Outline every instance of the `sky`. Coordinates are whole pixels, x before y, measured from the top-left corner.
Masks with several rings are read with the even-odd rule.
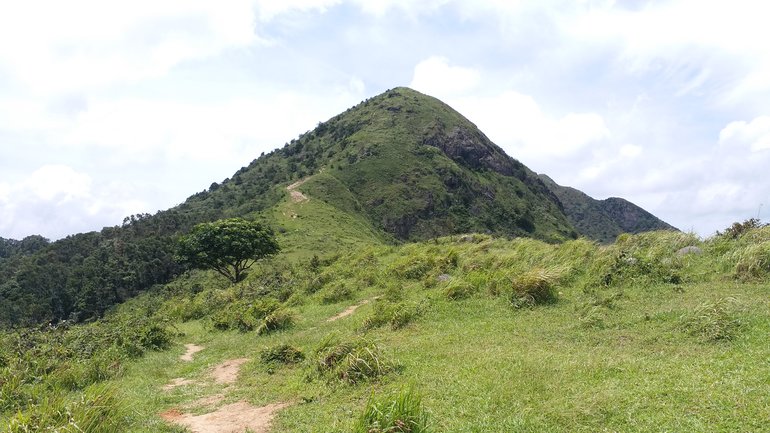
[[[35,233],[52,239],[120,224],[125,216],[167,209],[231,175],[264,152],[269,152],[357,103],[393,87],[407,86],[445,101],[476,124],[492,141],[536,172],[547,174],[559,184],[576,187],[597,199],[620,195],[677,227],[707,237],[737,221],[770,215],[770,54],[769,3],[743,0],[602,1],[446,0],[133,0],[27,0],[0,2],[0,237],[19,239]]]

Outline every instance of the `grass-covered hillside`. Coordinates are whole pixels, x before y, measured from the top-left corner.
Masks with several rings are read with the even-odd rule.
[[[616,243],[602,247],[584,238],[555,244],[524,238],[510,240],[477,234],[452,236],[398,246],[354,246],[332,257],[291,260],[282,255],[262,265],[236,286],[210,272],[193,271],[128,302],[102,320],[86,325],[63,325],[3,333],[0,360],[0,425],[3,431],[182,432],[188,426],[199,432],[214,422],[243,422],[241,430],[284,432],[640,432],[676,431],[701,432],[766,431],[770,410],[770,292],[770,227],[738,226],[705,241],[684,232],[656,232],[620,236]]]
[[[360,219],[384,236],[402,240],[421,240],[455,233],[484,232],[508,236],[525,236],[551,241],[566,240],[577,236],[563,212],[557,199],[536,175],[493,143],[467,119],[441,101],[407,88],[396,88],[363,102],[332,118],[284,146],[254,161],[220,184],[212,184],[209,190],[195,195],[179,207],[180,211],[198,213],[220,208],[221,213],[211,213],[217,217],[239,216],[262,213],[279,203],[286,187],[297,182],[305,182],[297,190],[325,203],[352,218]]]
[[[602,200],[597,200],[574,188],[558,185],[548,175],[541,174],[540,178],[553,193],[558,197],[569,220],[579,232],[582,235],[602,243],[613,243],[617,236],[624,233],[638,233],[657,230],[676,230],[675,228],[638,206],[622,198],[612,197]]]

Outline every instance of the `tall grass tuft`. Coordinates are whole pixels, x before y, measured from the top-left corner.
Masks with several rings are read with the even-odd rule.
[[[287,329],[293,326],[295,321],[295,314],[288,310],[276,310],[264,318],[260,324],[256,329],[257,334],[261,335],[280,330]]]
[[[260,359],[263,364],[295,364],[304,360],[305,356],[300,349],[297,348],[288,344],[282,344],[261,350],[260,354]]]
[[[421,397],[410,387],[402,390],[394,397],[378,401],[372,396],[369,400],[362,414],[357,421],[353,429],[353,433],[430,433],[429,416],[422,404]]]
[[[402,302],[396,303],[380,300],[375,303],[372,313],[363,321],[362,330],[365,331],[389,325],[392,330],[398,330],[408,325],[421,314],[420,308],[415,304]]]
[[[104,385],[96,385],[88,388],[72,400],[68,400],[59,394],[51,393],[43,398],[39,404],[28,407],[27,410],[16,412],[7,422],[3,431],[11,433],[50,432],[73,433],[111,433],[124,430],[124,418],[120,410],[120,403],[115,389]]]
[[[448,300],[459,300],[466,299],[472,296],[476,291],[476,287],[469,283],[461,280],[452,280],[447,286],[444,290],[444,294]]]
[[[737,318],[740,308],[738,301],[735,298],[729,297],[717,299],[716,301],[703,303],[696,308],[693,312],[683,317],[682,328],[691,335],[696,336],[707,342],[715,342],[731,340],[737,335],[737,332],[741,326],[741,321]]]
[[[337,380],[344,383],[353,384],[376,379],[394,370],[396,366],[386,358],[377,344],[367,339],[363,338],[352,341],[337,341],[333,335],[322,342],[316,351],[314,361],[316,374],[331,381]]]
[[[511,284],[512,289],[511,300],[514,306],[519,307],[529,306],[552,303],[557,300],[557,294],[555,286],[566,272],[566,268],[558,267],[546,268],[536,267],[524,273],[519,275],[512,279]]]
[[[344,300],[350,300],[353,296],[353,292],[347,284],[343,282],[337,282],[330,286],[328,285],[318,293],[320,300],[323,304],[330,304],[340,302]]]

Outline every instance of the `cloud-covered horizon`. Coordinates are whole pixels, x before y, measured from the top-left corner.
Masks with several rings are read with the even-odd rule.
[[[163,210],[227,177],[242,166],[362,100],[397,86],[408,86],[442,100],[463,114],[513,157],[562,184],[575,187],[598,199],[620,195],[674,225],[707,236],[735,221],[760,216],[770,188],[770,68],[765,5],[745,0],[728,3],[685,0],[639,2],[585,1],[339,0],[239,0],[223,3],[188,1],[114,3],[80,0],[65,2],[37,0],[0,5],[0,38],[0,52],[0,237],[20,238],[37,233],[53,239],[119,224],[126,215]]]

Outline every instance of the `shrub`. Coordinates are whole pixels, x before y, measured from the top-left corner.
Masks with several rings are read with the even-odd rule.
[[[745,280],[760,278],[770,273],[770,242],[760,242],[751,244],[741,249],[739,249],[734,253],[736,261],[734,269],[734,274],[735,278]]]
[[[763,224],[759,219],[755,218],[750,218],[741,223],[742,222],[734,222],[731,226],[727,228],[722,232],[717,231],[717,236],[724,237],[730,239],[736,239],[740,237],[744,234],[754,229],[761,228],[767,226],[767,224]]]
[[[148,324],[142,328],[139,334],[139,344],[146,349],[158,351],[166,349],[170,347],[173,339],[171,332],[164,326],[157,324]]]
[[[413,257],[405,263],[394,269],[395,274],[402,279],[418,280],[427,274],[433,267],[433,263],[428,256],[416,256],[418,257]]]
[[[327,304],[336,303],[341,301],[350,299],[353,297],[353,293],[351,289],[345,284],[340,282],[330,287],[324,288],[320,293],[320,299],[322,303]]]
[[[600,329],[605,327],[604,318],[604,311],[598,306],[590,306],[585,308],[584,308],[579,317],[579,323],[581,327],[589,329]]]
[[[398,260],[390,267],[391,271],[398,277],[402,279],[413,280],[419,280],[430,273],[439,274],[448,272],[457,267],[459,260],[459,254],[454,250],[450,250],[444,255],[433,253],[417,253]]]
[[[393,302],[398,302],[404,299],[404,290],[402,285],[391,283],[386,286],[383,296],[386,300]]]
[[[252,303],[248,302],[241,302],[230,305],[221,309],[211,317],[212,326],[216,329],[221,330],[236,329],[242,332],[252,331],[257,328],[263,323],[265,318],[271,314],[279,308],[278,302],[272,299],[263,299]]]
[[[515,307],[531,306],[539,304],[552,303],[556,301],[557,295],[554,288],[565,271],[560,268],[545,268],[535,267],[511,280],[512,290],[511,301]]]
[[[741,325],[740,320],[736,317],[739,310],[739,305],[736,299],[731,297],[716,299],[718,300],[711,302],[706,302],[698,306],[694,311],[683,318],[682,328],[691,335],[699,337],[704,341],[713,342],[728,340],[734,338]]]
[[[453,300],[459,300],[468,298],[473,295],[476,291],[475,287],[469,283],[464,281],[458,280],[452,280],[444,290],[444,294],[448,299]]]
[[[123,430],[122,417],[119,410],[120,406],[115,389],[100,385],[89,388],[72,401],[67,401],[60,395],[52,393],[43,398],[40,404],[30,406],[27,410],[17,412],[7,420],[6,431],[10,433],[22,433],[47,431],[56,432],[78,432],[109,433]]]
[[[429,432],[429,417],[421,402],[421,397],[411,388],[406,388],[398,393],[395,397],[378,401],[372,396],[369,400],[362,414],[357,421],[353,429],[353,433],[424,433]]]
[[[264,349],[260,354],[261,362],[267,364],[295,364],[304,360],[305,358],[304,354],[297,348],[288,344],[281,344],[279,345]]]
[[[308,279],[304,287],[304,292],[307,294],[312,294],[322,289],[326,284],[332,280],[331,274],[324,272],[324,273],[318,274]]]
[[[414,320],[419,314],[419,309],[414,304],[398,303],[394,303],[383,301],[376,301],[373,311],[370,316],[365,319],[362,328],[364,331],[377,328],[389,324],[392,330],[397,330],[403,328]]]
[[[277,310],[270,314],[262,320],[262,322],[256,330],[258,335],[266,334],[274,331],[286,329],[294,325],[294,314],[287,310]]]
[[[354,384],[369,380],[374,380],[394,370],[394,365],[385,358],[378,345],[371,341],[362,338],[354,341],[336,342],[332,336],[321,343],[315,354],[315,370],[317,374],[330,380],[336,380],[350,384]]]

